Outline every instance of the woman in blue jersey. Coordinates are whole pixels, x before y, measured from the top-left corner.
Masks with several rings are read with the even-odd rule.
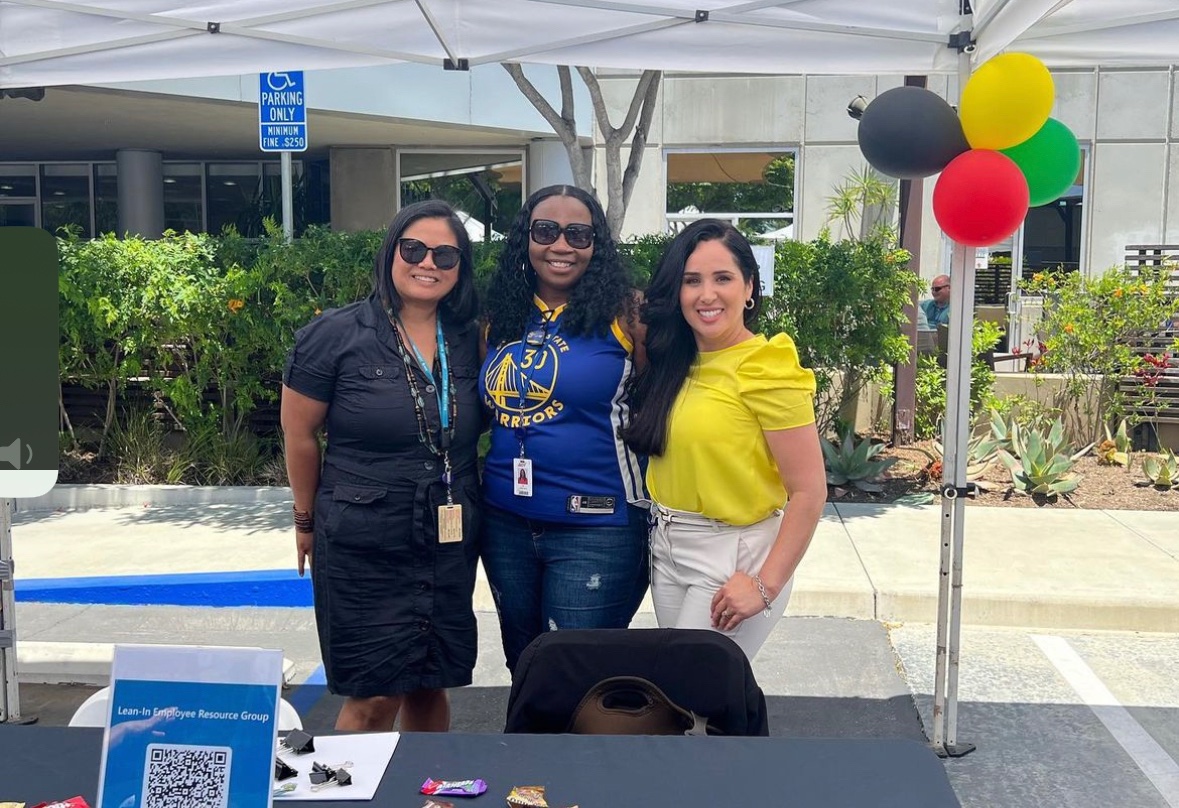
[[[560,185],[542,189],[531,196],[515,220],[488,291],[488,354],[479,380],[484,401],[492,413],[491,447],[484,468],[485,511],[482,556],[498,610],[507,665],[512,670],[522,650],[543,631],[574,628],[626,628],[638,607],[647,586],[647,511],[630,504],[643,499],[641,462],[616,435],[619,427],[630,420],[623,390],[636,362],[641,362],[642,342],[633,295],[599,202],[579,188]]]

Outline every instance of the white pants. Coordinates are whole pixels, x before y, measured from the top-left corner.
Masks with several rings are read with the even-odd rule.
[[[746,526],[733,526],[692,513],[670,509],[654,503],[651,510],[654,522],[651,532],[651,593],[659,627],[712,629],[711,606],[714,595],[737,570],[752,576],[760,570],[776,539],[783,513],[779,511],[758,523]],[[744,620],[734,630],[721,632],[736,642],[751,662],[785,611],[792,589],[792,577],[772,603],[770,615],[759,613]]]

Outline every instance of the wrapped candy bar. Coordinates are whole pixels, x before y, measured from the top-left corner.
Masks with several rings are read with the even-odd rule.
[[[32,808],[91,808],[82,796],[78,796],[65,800],[42,803]]]
[[[479,779],[454,781],[436,780],[428,777],[420,789],[420,793],[428,795],[461,796],[477,796],[483,794],[487,789],[486,781]]]
[[[548,804],[545,798],[545,786],[517,786],[512,789],[507,798],[507,805],[511,808],[548,808]]]
[[[421,808],[455,808],[455,804],[451,802],[431,799],[427,799]]]

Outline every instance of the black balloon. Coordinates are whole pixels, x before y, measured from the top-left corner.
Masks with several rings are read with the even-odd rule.
[[[955,110],[937,94],[922,88],[905,86],[888,90],[869,103],[859,122],[858,140],[862,154],[871,166],[886,175],[903,179],[917,179],[938,173],[954,158],[970,149]]]

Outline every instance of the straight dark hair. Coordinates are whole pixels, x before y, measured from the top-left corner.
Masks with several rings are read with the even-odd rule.
[[[457,325],[465,325],[474,321],[479,309],[474,277],[474,264],[471,242],[464,226],[454,210],[448,203],[440,200],[426,200],[405,206],[393,218],[374,260],[374,290],[383,306],[398,314],[403,304],[392,280],[391,269],[400,238],[413,223],[422,219],[434,218],[447,220],[460,252],[460,260],[457,270],[459,274],[456,286],[439,302],[439,311],[444,320]]]
[[[615,317],[624,314],[631,297],[631,286],[628,274],[620,259],[603,210],[597,199],[582,189],[568,185],[554,185],[540,189],[531,195],[520,210],[509,231],[495,271],[488,285],[485,316],[489,324],[488,345],[493,348],[521,338],[532,315],[536,281],[536,274],[529,260],[530,227],[534,210],[539,203],[552,196],[569,196],[583,203],[589,211],[594,232],[593,253],[587,269],[570,294],[567,312],[562,318],[561,332],[574,336],[606,333]]]
[[[698,349],[694,333],[682,314],[680,296],[686,262],[701,242],[716,240],[722,242],[733,256],[745,281],[752,282],[753,306],[744,310],[744,324],[752,330],[757,320],[761,299],[758,265],[748,241],[733,225],[722,220],[707,218],[694,221],[682,230],[667,247],[650,281],[640,319],[647,325],[646,346],[648,361],[646,367],[628,382],[628,394],[633,415],[629,424],[620,430],[620,435],[633,451],[647,455],[662,455],[666,448],[668,423],[671,410],[698,354]]]

